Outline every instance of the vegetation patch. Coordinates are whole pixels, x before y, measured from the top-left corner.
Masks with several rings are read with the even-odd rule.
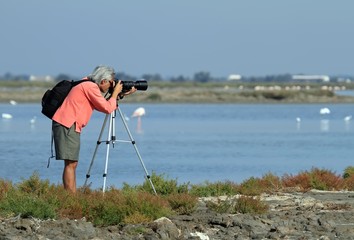
[[[313,168],[309,171],[303,171],[294,175],[286,174],[280,177],[269,173],[260,178],[251,177],[239,184],[229,181],[212,183],[208,182],[197,185],[186,183],[178,184],[177,180],[169,178],[163,174],[157,176],[154,172],[151,179],[156,189],[157,194],[154,193],[149,181],[145,181],[142,185],[131,186],[125,183],[122,189],[110,188],[104,193],[99,189],[79,188],[77,194],[71,194],[63,189],[61,185],[50,184],[48,180],[41,180],[36,173],[16,185],[0,178],[0,217],[20,216],[25,218],[32,217],[43,219],[59,219],[63,218],[80,219],[84,217],[98,226],[107,226],[127,223],[136,224],[150,222],[161,217],[181,214],[188,215],[193,213],[197,209],[200,197],[211,197],[218,200],[206,202],[206,206],[213,211],[222,213],[261,214],[268,211],[268,207],[260,198],[261,193],[284,192],[294,189],[298,191],[308,191],[312,189],[325,190],[354,190],[354,177],[351,172],[353,167],[349,166],[342,175],[326,169]],[[348,206],[333,206],[333,209],[344,209]],[[223,201],[220,196],[224,196]]]

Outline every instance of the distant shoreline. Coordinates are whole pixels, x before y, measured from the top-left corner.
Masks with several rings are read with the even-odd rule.
[[[133,95],[125,98],[123,101],[129,103],[143,102],[150,103],[272,103],[276,104],[281,103],[341,103],[354,103],[354,96],[338,95],[333,91],[316,88],[309,90],[259,90],[255,90],[250,88],[241,90],[235,87],[231,88],[223,88],[220,86],[211,86],[207,87],[203,86],[177,86],[171,85],[174,87],[164,86],[152,86],[146,91],[138,91]],[[29,86],[25,87],[20,87],[8,88],[0,87],[0,103],[6,103],[12,100],[21,103],[40,103],[44,93],[49,87],[43,86],[32,87]]]
[[[159,94],[159,99],[154,99],[154,96],[151,97],[151,94],[144,94],[140,96],[138,92],[133,96],[128,97],[120,101],[127,103],[139,103],[143,102],[150,103],[206,103],[216,104],[229,103],[252,104],[297,104],[301,103],[305,104],[322,103],[349,103],[347,104],[354,103],[354,97],[346,96],[338,96],[336,95],[332,97],[321,96],[315,97],[310,95],[306,96],[301,95],[286,99],[279,100],[270,98],[258,97],[245,97],[236,95],[232,96],[226,96],[222,98],[216,95],[203,96],[181,93],[174,94],[170,96],[167,94]],[[21,103],[40,103],[41,101],[42,93],[21,93],[17,94],[7,94],[5,95],[1,94],[0,99],[0,103],[8,103],[12,100]]]

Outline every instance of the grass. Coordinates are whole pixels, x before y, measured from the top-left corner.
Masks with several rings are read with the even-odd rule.
[[[198,197],[227,196],[227,200],[214,202],[210,201],[205,205],[212,211],[224,213],[261,214],[268,211],[268,206],[260,200],[260,194],[265,193],[295,191],[305,192],[312,189],[327,190],[354,190],[354,181],[353,166],[348,166],[342,175],[326,169],[313,168],[309,171],[303,171],[294,175],[286,174],[280,177],[269,173],[260,178],[252,177],[238,184],[229,181],[212,183],[208,182],[196,185],[188,183],[178,184],[177,180],[169,179],[164,174],[160,175],[152,174],[151,179],[158,194],[154,194],[148,181],[140,185],[131,186],[125,183],[122,189],[110,188],[103,194],[100,189],[79,188],[77,194],[73,195],[64,190],[61,185],[50,184],[48,180],[41,180],[36,172],[28,179],[24,179],[19,183],[15,184],[0,178],[0,217],[8,217],[20,215],[25,218],[32,217],[43,219],[58,219],[62,218],[77,219],[85,218],[98,226],[106,226],[129,223],[134,224],[150,222],[161,217],[182,214],[187,215],[191,214],[198,208]]]

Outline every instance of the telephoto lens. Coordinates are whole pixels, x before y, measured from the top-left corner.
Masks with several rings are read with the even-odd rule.
[[[122,81],[123,87],[123,92],[129,91],[132,87],[134,87],[138,90],[140,91],[144,91],[147,90],[148,86],[147,81],[143,80],[140,80],[136,81]]]
[[[138,80],[136,81],[121,81],[121,82],[123,86],[122,92],[127,92],[133,87],[140,91],[146,91],[148,87],[148,85],[147,81],[143,80]],[[119,80],[117,79],[115,79],[115,83],[117,84]]]

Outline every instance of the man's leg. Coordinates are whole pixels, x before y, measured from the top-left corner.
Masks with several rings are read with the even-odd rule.
[[[76,161],[68,160],[64,160],[64,165],[65,163],[63,174],[63,184],[65,189],[73,193],[76,193],[76,169],[78,162]]]

